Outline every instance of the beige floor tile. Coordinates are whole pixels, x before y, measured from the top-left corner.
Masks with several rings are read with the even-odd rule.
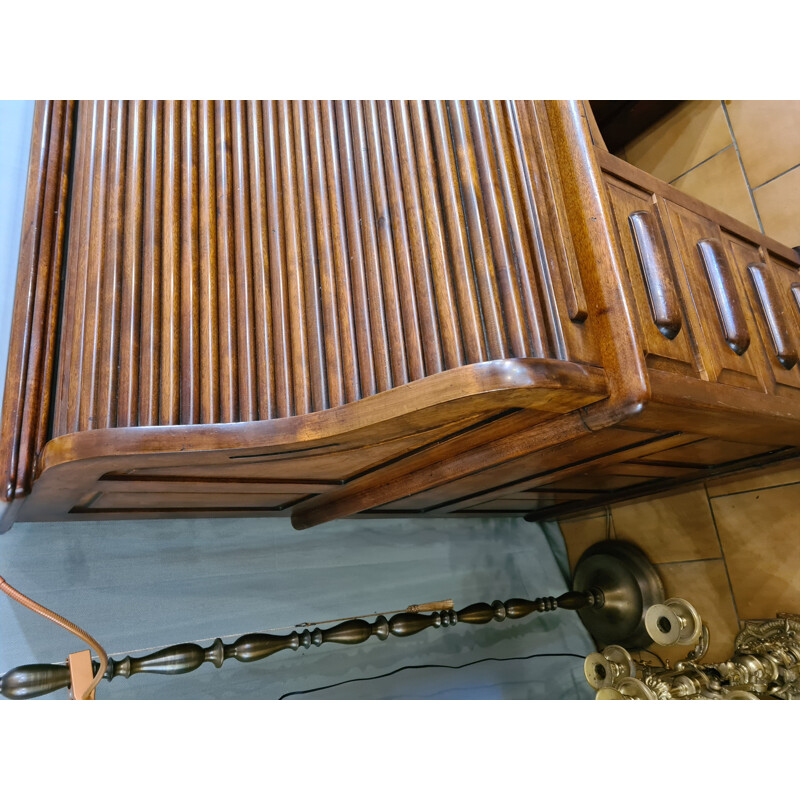
[[[612,515],[616,538],[629,541],[642,549],[653,563],[689,561],[699,559],[719,558],[721,553],[705,490],[700,486],[692,489],[613,506]]]
[[[596,516],[559,520],[559,524],[566,544],[570,567],[572,569],[583,552],[591,545],[607,538],[607,532],[610,528],[611,520],[604,515]]]
[[[766,234],[791,247],[800,245],[800,165],[785,174],[757,189],[753,193]]]
[[[625,151],[628,161],[662,180],[669,182],[733,143],[720,100],[709,101],[690,101],[682,104],[647,131],[625,146]]]
[[[746,493],[716,497],[711,502],[739,614],[742,619],[774,617],[779,610],[800,613],[800,483],[787,486],[757,490]]]
[[[673,182],[674,186],[689,195],[705,202],[758,230],[758,224],[754,209],[739,161],[734,148],[730,147]]]
[[[680,597],[691,603],[697,610],[710,633],[710,644],[708,652],[702,661],[708,663],[727,659],[733,653],[733,642],[740,629],[723,559],[709,560],[659,566],[658,570],[663,582],[667,598]],[[686,656],[691,647],[681,646],[665,647],[654,645],[650,648],[673,664]]]
[[[800,163],[800,101],[767,101],[738,100],[725,102],[733,131],[750,185],[755,188],[783,172]]]
[[[800,459],[792,459],[787,461],[732,475],[707,481],[706,485],[709,496],[712,497],[793,483],[800,483]]]

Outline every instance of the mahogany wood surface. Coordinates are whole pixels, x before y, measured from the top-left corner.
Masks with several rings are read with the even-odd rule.
[[[800,260],[797,253],[592,145],[588,103],[524,101],[37,102],[2,421],[0,530],[19,520],[289,515],[298,529],[356,514],[523,514],[540,519],[795,455],[800,444]]]

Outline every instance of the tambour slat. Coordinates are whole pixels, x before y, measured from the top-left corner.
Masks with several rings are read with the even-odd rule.
[[[143,239],[143,196],[145,155],[145,104],[141,100],[128,103],[128,117],[127,162],[125,171],[124,232],[121,297],[117,425],[121,427],[136,426],[138,419],[141,297],[143,286],[142,255]]]
[[[337,302],[337,328],[339,332],[344,394],[344,403],[353,402],[361,397],[360,373],[355,330],[356,324],[353,311],[355,284],[348,268],[348,246],[342,196],[342,186],[337,144],[336,112],[331,100],[321,103],[321,132],[327,176],[328,203],[330,210],[331,235],[334,270],[333,282],[335,286]]]
[[[295,157],[292,135],[292,108],[288,102],[282,100],[278,106],[278,120],[283,206],[283,219],[285,235],[286,268],[288,292],[288,303],[291,337],[294,414],[308,414],[311,410],[310,376],[305,313],[304,278],[301,261],[302,254],[299,235],[298,204],[295,182]]]
[[[370,285],[367,275],[359,214],[356,162],[351,128],[350,109],[348,104],[337,102],[335,106],[339,151],[339,160],[342,172],[342,187],[350,272],[353,290],[353,313],[359,362],[361,393],[366,396],[385,390],[390,384],[387,339],[381,311],[375,314],[372,308],[378,305],[379,298],[369,294]]]
[[[411,350],[412,373],[416,375],[421,369],[421,356],[415,320],[410,327],[410,344],[406,339],[403,324],[403,316],[390,228],[390,216],[382,158],[379,125],[376,104],[372,101],[363,103],[363,108],[357,106],[358,120],[358,148],[362,155],[363,167],[360,171],[360,204],[362,208],[362,223],[366,221],[369,231],[369,244],[371,252],[367,253],[368,263],[379,265],[379,282],[383,290],[384,306],[390,350],[393,385],[401,385],[409,381],[407,351]]]
[[[459,174],[459,180],[467,226],[471,254],[481,303],[481,309],[488,346],[489,359],[507,358],[509,351],[499,298],[499,293],[487,228],[482,209],[482,195],[475,156],[475,150],[468,122],[466,102],[448,102],[449,115],[452,127]]]
[[[250,224],[249,171],[247,159],[247,128],[245,107],[243,101],[234,101],[232,110],[233,192],[234,255],[236,275],[236,285],[238,352],[237,362],[239,382],[239,410],[238,421],[250,421],[258,418],[256,392],[255,339],[253,316],[252,281],[252,257]]]
[[[106,311],[102,291],[102,278],[104,262],[105,230],[105,220],[107,200],[110,120],[110,103],[101,101],[98,105],[97,131],[94,157],[96,162],[93,182],[90,223],[86,235],[88,247],[86,266],[85,316],[82,345],[83,359],[79,385],[78,430],[89,430],[97,427],[97,386],[100,352],[99,336],[102,316]]]
[[[145,162],[142,261],[142,281],[139,401],[139,425],[146,426],[158,425],[159,419],[161,328],[161,296],[160,291],[162,267],[161,251],[162,203],[162,173],[163,103],[150,101],[146,105],[145,118]]]
[[[414,285],[416,292],[416,304],[425,361],[425,374],[434,374],[441,371],[443,367],[438,318],[428,256],[422,207],[416,169],[416,162],[408,108],[405,102],[395,101],[391,105],[394,122],[405,215]],[[390,107],[386,105],[387,115]]]
[[[70,174],[72,170],[74,125],[76,117],[74,101],[62,102],[64,109],[61,136],[61,156],[58,176],[57,225],[49,258],[49,281],[45,313],[47,334],[44,343],[44,351],[40,372],[41,400],[36,415],[36,428],[32,445],[28,449],[28,465],[21,465],[22,475],[28,466],[32,469],[37,456],[44,446],[50,433],[51,406],[56,404],[59,387],[55,374],[58,345],[58,321],[64,289],[64,277],[62,267],[66,242],[66,210],[68,206]]]
[[[431,351],[430,357],[425,359],[420,316],[412,272],[410,246],[403,197],[397,147],[390,102],[383,101],[379,103],[371,103],[373,126],[376,112],[384,164],[385,191],[389,209],[389,225],[392,235],[393,251],[403,323],[403,335],[407,344],[409,380],[418,380],[426,374],[426,367],[439,357],[433,355],[438,344],[438,336],[428,344]],[[432,332],[429,320],[428,333]],[[430,372],[437,371],[434,366]]]
[[[267,224],[270,297],[273,332],[273,349],[271,355],[274,362],[276,409],[277,417],[291,416],[294,412],[292,362],[293,347],[290,330],[288,290],[286,269],[283,218],[284,209],[281,188],[281,169],[278,151],[278,117],[277,104],[273,101],[267,101],[262,104],[264,124],[263,141],[265,152],[265,167]]]
[[[108,179],[104,228],[104,247],[100,260],[100,276],[99,284],[100,296],[98,330],[98,343],[100,354],[98,367],[95,427],[102,428],[115,427],[117,423],[118,380],[122,278],[123,238],[126,129],[127,116],[124,102],[111,102],[109,117],[110,121]]]
[[[255,342],[254,358],[256,365],[256,387],[258,410],[258,419],[270,419],[274,417],[274,369],[272,353],[272,319],[270,294],[267,213],[262,114],[259,103],[247,102],[248,158],[250,166],[250,199],[252,242],[253,307]]]
[[[565,357],[566,347],[561,328],[557,321],[558,314],[553,287],[553,280],[547,268],[547,250],[541,225],[536,212],[532,174],[536,174],[528,160],[529,154],[525,146],[525,141],[529,141],[532,134],[526,103],[508,103],[513,112],[509,115],[513,120],[513,129],[514,133],[512,145],[513,157],[516,170],[518,191],[521,202],[521,221],[531,254],[536,253],[535,264],[536,275],[540,278],[544,305],[547,311],[546,328],[550,336],[554,353],[553,357],[561,358]]]
[[[237,313],[234,274],[233,216],[230,116],[227,102],[216,102],[215,107],[215,167],[216,183],[217,253],[219,320],[219,348],[220,422],[238,422],[237,321]]]
[[[64,297],[57,371],[57,394],[55,400],[53,423],[53,436],[60,436],[68,432],[67,423],[67,409],[71,369],[73,354],[73,338],[77,317],[76,310],[79,266],[78,255],[80,235],[68,236]],[[71,214],[75,225],[80,226],[82,217],[84,179],[86,164],[91,110],[86,103],[78,103],[75,142],[75,178]]]
[[[200,420],[200,322],[198,290],[199,286],[198,198],[198,161],[197,110],[196,103],[184,101],[181,105],[180,116],[180,223],[178,240],[180,244],[180,415],[181,424],[197,424]]]
[[[520,282],[520,291],[524,307],[523,318],[527,320],[527,328],[531,336],[532,357],[546,357],[551,354],[546,339],[546,325],[541,305],[539,285],[534,270],[535,262],[528,244],[522,217],[523,202],[519,195],[514,156],[515,144],[510,120],[511,104],[493,101],[488,104],[489,118],[496,151],[498,155],[497,162],[498,176],[507,214],[510,243]]]
[[[219,331],[218,286],[216,227],[215,131],[213,102],[201,101],[198,114],[199,156],[198,183],[199,283],[199,321],[200,401],[200,423],[213,423],[219,421],[220,392],[219,387],[220,362],[219,355]]]
[[[31,474],[37,446],[37,437],[44,433],[42,419],[49,411],[49,382],[46,362],[48,349],[51,360],[54,343],[55,313],[58,301],[60,254],[64,231],[44,222],[57,216],[63,190],[64,160],[69,158],[69,136],[71,129],[69,117],[71,110],[66,102],[60,101],[53,104],[48,133],[44,202],[42,208],[42,224],[37,226],[37,233],[35,281],[31,287],[33,300],[24,384],[26,398],[36,398],[35,402],[26,402],[16,410],[22,417],[19,433],[16,490],[19,494],[30,490],[27,476]]]
[[[164,138],[163,172],[162,229],[161,318],[160,412],[159,419],[161,425],[174,425],[180,422],[180,391],[181,387],[180,354],[181,271],[180,254],[180,212],[181,165],[180,104],[175,101],[166,101],[164,109],[163,134]]]
[[[450,263],[452,264],[467,363],[476,363],[486,360],[487,355],[477,291],[470,258],[463,210],[460,201],[460,191],[446,105],[443,101],[430,102],[430,109],[437,164],[438,177],[442,199],[445,228],[450,251]]]
[[[530,354],[517,274],[511,252],[508,229],[503,201],[498,183],[498,173],[484,104],[478,101],[471,101],[468,105],[469,118],[471,123],[476,159],[497,283],[500,294],[502,313],[508,332],[511,354],[516,357],[523,357]]]
[[[292,109],[295,156],[296,193],[301,250],[298,268],[303,274],[303,291],[308,353],[308,367],[312,410],[322,410],[328,407],[328,395],[325,377],[325,363],[318,259],[315,240],[310,158],[308,148],[308,127],[305,105],[302,101],[295,101],[291,103]]]
[[[81,430],[79,419],[80,391],[84,357],[83,339],[86,320],[86,306],[88,271],[87,266],[89,247],[89,228],[94,197],[98,128],[100,104],[95,101],[86,113],[85,154],[85,165],[82,177],[82,203],[80,219],[81,236],[74,236],[77,247],[75,304],[73,309],[74,321],[72,332],[71,363],[65,366],[66,376],[66,420],[64,434]]]
[[[421,214],[426,226],[427,244],[436,294],[436,305],[442,342],[445,368],[451,369],[464,363],[457,301],[453,282],[448,265],[448,257],[445,246],[444,225],[436,178],[436,172],[426,110],[422,101],[415,101],[410,104],[410,114],[416,151],[416,159],[423,206]]]
[[[322,141],[323,135],[321,114],[318,102],[307,102],[306,106],[308,125],[310,159],[319,272],[319,297],[321,301],[323,342],[325,353],[328,399],[329,406],[338,406],[344,404],[344,389],[342,373],[341,337],[339,327],[338,302],[333,266],[333,247],[331,239],[331,223],[327,192],[327,174]]]

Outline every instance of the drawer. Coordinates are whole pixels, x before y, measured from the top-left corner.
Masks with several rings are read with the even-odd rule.
[[[778,257],[770,257],[763,248],[728,233],[725,238],[733,263],[743,283],[751,315],[760,336],[764,358],[768,365],[767,375],[769,390],[774,394],[797,397],[800,389],[800,377],[798,332],[800,328],[800,309],[794,302],[791,285],[798,280],[798,273],[796,269]],[[793,304],[797,313],[792,312]]]
[[[687,299],[687,310],[698,345],[700,358],[709,380],[757,391],[765,391],[769,381],[766,375],[768,371],[757,327],[748,303],[742,277],[732,262],[733,256],[722,231],[716,223],[670,200],[658,198],[657,204],[667,232],[667,240],[674,257],[677,275]]]
[[[630,288],[638,318],[647,365],[651,368],[675,372],[691,377],[701,377],[700,362],[685,311],[686,304],[681,287],[676,279],[672,256],[667,249],[654,195],[607,175],[606,182],[621,250],[630,282]]]

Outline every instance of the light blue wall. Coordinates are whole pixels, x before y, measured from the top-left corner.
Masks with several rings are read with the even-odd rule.
[[[301,533],[293,531],[287,520],[174,520],[108,523],[18,524],[0,539],[0,572],[10,584],[90,631],[112,655],[151,650],[187,640],[207,644],[219,635],[227,642],[239,634],[303,622],[403,608],[409,604],[451,598],[458,609],[473,602],[561,593],[566,590],[563,543],[557,530],[508,519],[340,521]],[[550,652],[590,653],[594,645],[574,612],[559,611],[515,621],[426,631],[407,639],[372,640],[354,647],[331,645],[295,653],[286,651],[251,665],[228,660],[220,671],[207,664],[194,673],[175,677],[146,675],[100,683],[98,697],[120,699],[266,699],[343,680],[378,675],[405,665],[439,664],[452,666],[487,657],[500,658]],[[595,696],[584,680],[579,658],[545,658],[500,663],[488,662],[456,671],[448,669],[408,670],[381,680],[355,683],[300,698],[589,698]],[[0,355],[0,366],[5,364],[33,105],[0,102]],[[0,674],[25,663],[58,662],[84,644],[0,594]]]

